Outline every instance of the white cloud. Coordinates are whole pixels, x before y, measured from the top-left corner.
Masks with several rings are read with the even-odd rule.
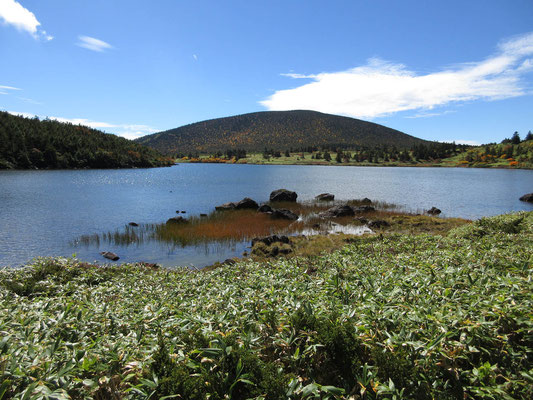
[[[33,37],[37,39],[41,38],[47,41],[52,40],[54,37],[46,33],[46,31],[39,29],[40,23],[32,12],[22,6],[21,4],[14,0],[0,0],[0,18],[6,25],[13,25],[16,29],[30,33]]]
[[[198,59],[198,58],[197,54],[193,54],[192,56],[195,61],[199,60]]]
[[[110,49],[114,46],[112,46],[108,43],[103,41],[102,40],[87,36],[78,36],[79,42],[75,45],[94,51],[98,52],[102,52],[105,50]]]
[[[308,75],[293,73],[283,75],[295,79],[308,79],[312,81],[292,89],[280,90],[259,103],[271,110],[284,110],[307,109],[359,118],[374,118],[402,111],[415,110],[428,110],[451,103],[478,100],[495,100],[520,96],[528,94],[520,75],[533,70],[533,60],[529,57],[533,56],[533,32],[507,40],[499,45],[499,53],[482,61],[459,65],[424,75],[415,73],[402,64],[396,64],[377,59],[371,59],[364,65],[346,71],[330,72]]]
[[[9,94],[10,91],[17,91],[22,90],[22,89],[14,87],[8,86],[6,86],[0,85],[0,94],[4,95]]]
[[[48,118],[48,119],[66,123],[71,123],[75,125],[82,125],[101,130],[121,136],[131,140],[152,133],[158,132],[160,130],[147,125],[125,124],[114,124],[106,122],[93,121],[88,119],[80,118],[70,118],[41,116],[25,112],[7,111],[9,114],[22,116],[28,118],[33,118],[37,116],[40,120]]]

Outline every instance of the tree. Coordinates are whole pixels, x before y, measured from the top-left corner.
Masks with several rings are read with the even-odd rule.
[[[526,141],[533,140],[533,134],[530,130],[524,139],[524,141]]]
[[[520,137],[517,131],[516,130],[511,138],[511,143],[514,144],[519,144],[521,140],[520,141]]]

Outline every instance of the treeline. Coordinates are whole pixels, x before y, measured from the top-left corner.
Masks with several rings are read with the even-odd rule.
[[[6,112],[0,112],[0,169],[60,169],[83,168],[138,168],[155,167],[171,165],[172,161],[156,151],[124,138],[79,125],[35,118],[27,118],[12,115]]]
[[[509,162],[509,166],[516,166],[529,167],[533,166],[533,135],[530,131],[522,141],[517,131],[511,138],[505,138],[500,144],[492,143],[467,150],[463,157],[464,161],[473,164],[492,164],[505,162]]]
[[[466,150],[469,146],[452,143],[426,142],[402,149],[394,145],[390,146],[386,145],[374,146],[344,146],[340,145],[320,146],[307,146],[299,148],[290,148],[284,151],[269,149],[264,149],[263,154],[263,158],[268,159],[272,157],[277,158],[283,155],[289,157],[291,153],[296,153],[305,158],[305,153],[310,153],[309,158],[317,160],[331,161],[333,159],[339,163],[364,162],[376,163],[387,162],[399,162],[434,161],[454,156]]]

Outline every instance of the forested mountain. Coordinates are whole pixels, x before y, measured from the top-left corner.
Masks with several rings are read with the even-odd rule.
[[[49,120],[32,119],[12,115],[6,112],[0,112],[0,169],[13,168],[19,169],[40,168],[52,169],[59,168],[113,168],[152,167],[170,165],[172,162],[157,151],[121,137],[103,132],[83,126]]]
[[[150,135],[137,139],[138,142],[158,150],[163,153],[172,155],[191,152],[212,153],[229,149],[242,149],[248,151],[262,151],[266,149],[286,150],[290,148],[296,150],[311,147],[348,149],[357,146],[370,146],[387,145],[402,148],[410,148],[416,144],[430,143],[396,130],[377,124],[356,119],[310,111],[275,111],[259,112],[204,121]]]

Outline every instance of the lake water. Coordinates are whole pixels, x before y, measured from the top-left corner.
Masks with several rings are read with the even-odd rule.
[[[298,192],[298,200],[310,200],[319,193],[328,192],[334,193],[337,199],[367,198],[399,204],[412,211],[420,211],[435,206],[443,211],[442,217],[460,217],[472,219],[521,210],[533,211],[533,205],[519,201],[519,196],[533,191],[533,170],[515,170],[440,168],[410,168],[319,166],[275,166],[208,164],[181,164],[169,168],[119,170],[0,171],[0,266],[19,266],[38,256],[70,256],[75,253],[80,260],[103,262],[100,251],[113,251],[120,255],[122,262],[137,261],[156,262],[164,266],[183,265],[202,266],[242,254],[243,244],[183,247],[160,243],[135,244],[113,247],[103,242],[98,246],[77,244],[76,239],[83,235],[93,235],[123,229],[131,220],[140,223],[160,223],[175,215],[177,210],[185,210],[189,216],[211,212],[216,205],[248,196],[259,202],[267,201],[271,191],[282,187]]]

